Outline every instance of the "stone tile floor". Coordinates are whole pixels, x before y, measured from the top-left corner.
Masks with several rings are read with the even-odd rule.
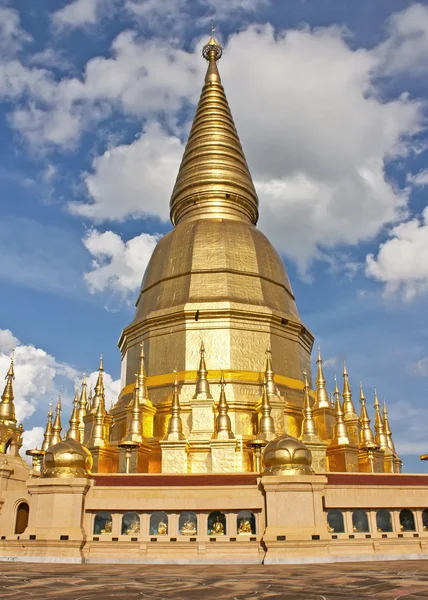
[[[380,600],[412,600],[428,598],[428,561],[393,561],[395,562],[348,563],[317,565],[240,566],[216,565],[93,565],[21,564],[0,563],[0,599],[75,600],[106,599],[141,600],[303,600],[358,600],[368,598]]]

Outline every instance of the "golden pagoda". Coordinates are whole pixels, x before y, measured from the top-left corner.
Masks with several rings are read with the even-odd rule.
[[[169,205],[173,229],[159,241],[145,272],[133,319],[120,336],[122,390],[109,411],[105,406],[104,365],[101,356],[94,394],[87,395],[86,376],[75,396],[66,438],[62,440],[61,403],[59,399],[54,420],[50,406],[42,448],[28,451],[33,460],[33,470],[19,456],[23,428],[16,425],[13,387],[14,365],[12,360],[0,406],[0,559],[86,562],[241,562],[259,564],[343,560],[428,556],[428,475],[400,475],[401,463],[393,441],[385,404],[382,412],[375,392],[373,433],[362,385],[360,390],[361,416],[355,410],[347,368],[343,370],[343,402],[335,376],[334,402],[330,399],[320,348],[317,355],[315,381],[311,377],[312,335],[300,319],[284,264],[266,237],[257,229],[258,199],[221,82],[217,64],[223,51],[213,35],[201,51],[208,64],[203,88]]]

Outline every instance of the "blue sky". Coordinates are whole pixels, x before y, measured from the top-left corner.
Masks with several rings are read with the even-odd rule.
[[[103,351],[107,373],[107,397],[112,401],[119,388],[120,358],[116,343],[122,328],[130,322],[141,277],[157,239],[169,229],[168,202],[206,67],[199,54],[213,18],[225,50],[219,68],[260,199],[260,225],[284,257],[302,318],[321,346],[329,389],[345,358],[357,405],[360,378],[370,399],[373,387],[387,400],[394,437],[407,471],[425,471],[418,454],[427,451],[428,323],[426,316],[428,285],[427,133],[428,69],[428,3],[399,0],[344,2],[337,0],[108,0],[40,0],[29,9],[27,0],[0,1],[0,182],[1,222],[0,368],[6,370],[10,351],[16,346],[16,391],[18,408],[27,430],[26,446],[38,441],[50,398],[61,391],[66,405],[71,403],[74,383],[83,370],[93,374]]]

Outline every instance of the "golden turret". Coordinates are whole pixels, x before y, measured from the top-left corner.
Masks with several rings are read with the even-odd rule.
[[[228,414],[228,406],[226,398],[224,374],[222,370],[221,374],[220,387],[221,387],[220,394],[219,402],[217,407],[218,413],[215,424],[215,431],[213,435],[213,439],[232,439],[235,437],[232,431],[231,422],[230,418]]]
[[[91,435],[86,445],[89,448],[103,448],[108,447],[109,443],[106,434],[104,420],[105,422],[106,411],[104,402],[104,396],[102,393],[99,397],[94,419],[92,427]]]
[[[87,397],[87,385],[86,374],[84,372],[81,387],[81,392],[79,401],[78,412],[78,416],[79,424],[78,422],[79,436],[79,441],[83,443],[84,437],[84,418],[87,413],[87,406],[88,402]]]
[[[61,434],[62,428],[60,414],[62,409],[61,406],[61,397],[59,396],[56,408],[56,413],[52,429],[52,435],[50,441],[50,447],[55,445],[62,441]]]
[[[341,405],[339,388],[338,387],[336,375],[334,376],[335,384],[334,394],[335,398],[335,417],[336,419],[333,432],[333,440],[331,444],[333,446],[348,446],[350,443],[347,427],[344,418],[344,414]]]
[[[216,64],[222,54],[222,48],[212,35],[202,52],[204,57],[209,63],[202,92],[170,202],[172,223],[176,225],[183,220],[198,217],[224,217],[256,224],[258,217],[258,199],[228,104]]]
[[[73,439],[80,442],[79,419],[79,397],[78,390],[77,386],[73,403],[73,408],[70,419],[69,423],[70,427],[65,438],[69,439]]]
[[[388,441],[383,420],[380,411],[380,406],[377,395],[376,389],[374,389],[374,398],[375,420],[375,441],[378,446],[383,450],[388,449]]]
[[[12,355],[9,368],[5,378],[6,380],[6,384],[0,402],[0,422],[7,426],[16,425],[17,422],[15,414],[13,383],[15,377],[14,372],[14,359]]]
[[[304,373],[304,393],[303,416],[301,436],[302,441],[306,442],[315,441],[320,441],[317,431],[315,421],[313,417],[313,413],[310,395],[309,392],[310,389],[306,371]]]
[[[277,390],[276,386],[274,382],[274,374],[272,362],[272,354],[271,349],[269,344],[266,350],[266,358],[265,375],[266,387],[268,395],[277,395]]]
[[[380,446],[375,442],[372,430],[370,426],[370,421],[367,410],[366,405],[366,401],[363,390],[362,383],[360,383],[360,391],[361,413],[360,420],[361,424],[360,439],[360,448],[367,450],[372,450]]]
[[[348,373],[347,371],[346,364],[344,361],[343,376],[344,381],[342,394],[343,400],[343,411],[345,416],[348,415],[357,416],[357,415],[352,399],[352,394],[351,389],[349,383]]]
[[[199,368],[197,374],[197,378],[195,395],[192,397],[195,399],[213,399],[210,390],[209,383],[207,377],[208,372],[207,371],[205,361],[205,350],[204,345],[201,339],[200,352],[200,359]]]
[[[326,389],[326,381],[324,377],[322,366],[323,362],[321,356],[320,349],[318,346],[317,367],[316,388],[314,409],[327,408],[332,408],[329,402],[328,393]]]
[[[86,409],[87,414],[92,411],[93,395],[93,390],[92,385],[90,385],[89,396],[88,394]]]
[[[53,433],[53,427],[52,422],[53,416],[52,403],[49,404],[49,409],[47,417],[47,422],[44,434],[44,438],[42,446],[42,451],[46,452],[50,446]]]
[[[388,446],[395,455],[396,451],[394,443],[392,438],[392,434],[389,423],[387,407],[386,403],[384,400],[383,407],[383,416],[384,428]]]
[[[266,380],[264,380],[262,388],[261,415],[259,426],[258,438],[269,441],[273,439],[275,435],[274,421],[271,415],[271,406],[269,401],[269,397],[267,391],[267,385]]]
[[[131,442],[134,444],[139,444],[143,443],[143,435],[142,420],[141,407],[139,395],[139,374],[136,374],[136,380],[133,397],[132,408],[132,414],[127,433],[125,437],[121,442],[122,445]]]
[[[138,376],[138,399],[141,405],[149,405],[151,404],[148,397],[147,380],[147,374],[145,368],[144,343],[139,344],[141,347]]]
[[[103,358],[101,354],[99,366],[98,370],[99,372],[95,388],[95,395],[94,395],[91,407],[91,413],[96,414],[99,404],[102,398],[104,404],[104,393],[103,370],[104,372],[103,363]]]
[[[173,392],[173,396],[171,408],[171,417],[168,424],[168,431],[166,439],[176,441],[185,439],[185,436],[183,434],[183,429],[180,414],[181,411],[179,399],[179,388],[176,370],[174,376]]]

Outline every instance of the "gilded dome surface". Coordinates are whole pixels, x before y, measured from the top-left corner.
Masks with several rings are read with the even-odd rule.
[[[280,256],[263,233],[250,223],[229,219],[206,218],[195,220],[187,220],[179,224],[160,240],[147,267],[138,300],[134,323],[141,321],[155,311],[165,311],[190,303],[229,302],[264,307],[298,319],[298,313],[286,270]]]
[[[263,460],[266,467],[263,475],[309,475],[313,473],[311,466],[312,462],[312,453],[304,443],[295,438],[285,434],[271,441],[266,447],[263,456]]]
[[[73,439],[67,439],[49,448],[44,457],[43,470],[42,477],[66,477],[70,476],[83,477],[91,476],[91,470],[93,461],[90,451],[77,441]]]

